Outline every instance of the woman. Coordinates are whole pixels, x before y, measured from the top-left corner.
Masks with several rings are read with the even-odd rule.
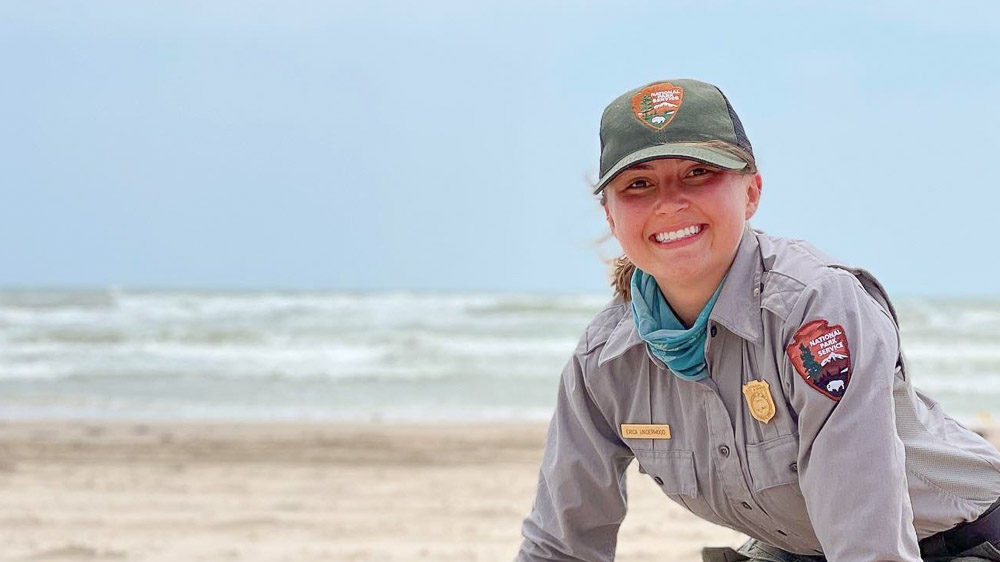
[[[628,91],[607,106],[601,121],[601,176],[597,186],[610,230],[625,251],[615,274],[616,297],[588,326],[561,377],[556,409],[550,425],[533,509],[523,526],[524,540],[517,560],[613,560],[618,527],[626,514],[624,471],[633,458],[669,497],[700,517],[754,537],[736,553],[706,548],[706,556],[726,560],[906,561],[967,558],[1000,561],[1000,453],[986,441],[949,418],[934,401],[912,388],[899,343],[895,312],[884,290],[867,271],[846,267],[802,241],[771,237],[748,227],[763,189],[751,147],[736,113],[718,87],[692,80],[669,80]]]

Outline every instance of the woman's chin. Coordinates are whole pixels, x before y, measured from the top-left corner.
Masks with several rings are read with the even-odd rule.
[[[708,264],[698,263],[673,263],[670,268],[657,268],[654,272],[650,272],[661,287],[675,287],[702,286],[706,283],[717,283],[726,271],[714,272]]]

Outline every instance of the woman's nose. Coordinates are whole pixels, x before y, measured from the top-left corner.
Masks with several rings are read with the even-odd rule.
[[[688,201],[683,191],[672,186],[663,186],[658,190],[655,211],[660,214],[665,214],[674,213],[687,207]]]

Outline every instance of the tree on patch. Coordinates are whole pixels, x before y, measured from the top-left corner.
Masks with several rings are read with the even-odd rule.
[[[642,97],[640,104],[640,112],[645,118],[648,113],[652,112],[653,108],[653,104],[651,99],[648,94]]]
[[[810,376],[815,380],[818,378],[823,369],[819,362],[817,362],[811,353],[808,347],[800,343],[800,351],[803,364]]]

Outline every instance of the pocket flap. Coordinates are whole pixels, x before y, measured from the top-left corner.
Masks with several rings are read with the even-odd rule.
[[[663,490],[666,494],[685,495],[691,497],[697,497],[697,483],[694,465],[693,451],[634,451],[641,470],[646,472]]]
[[[746,449],[748,466],[753,482],[753,488],[757,491],[776,486],[798,482],[798,469],[797,465],[798,451],[798,439],[796,435],[787,435],[755,444],[749,444]]]

